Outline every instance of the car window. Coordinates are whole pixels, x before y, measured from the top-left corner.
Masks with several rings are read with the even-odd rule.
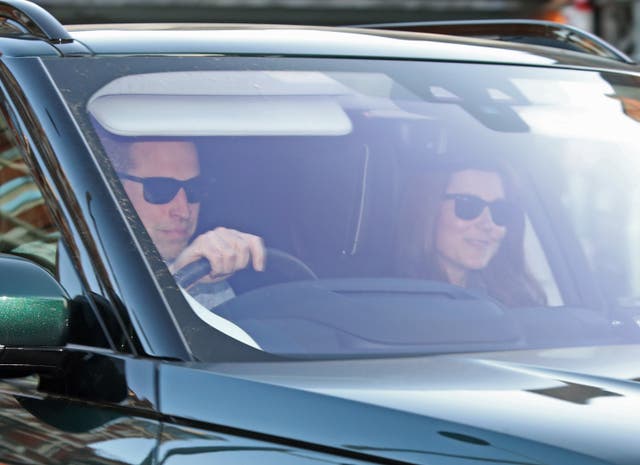
[[[598,145],[580,148],[580,162],[572,162],[572,168],[565,185],[559,195],[560,202],[567,212],[571,212],[569,218],[577,234],[578,239],[591,268],[602,285],[613,305],[635,306],[640,295],[639,268],[640,253],[638,249],[637,238],[640,231],[640,188],[637,181],[637,171],[631,171],[623,159],[634,157],[635,148],[621,148],[618,158],[607,156],[606,148]]]
[[[29,169],[22,156],[20,147],[16,142],[16,134],[4,114],[0,111],[0,252],[23,256],[31,259],[46,267],[51,271],[55,270],[56,262],[56,251],[59,234],[53,222],[48,208],[37,185]]]
[[[542,288],[547,299],[547,306],[561,306],[565,303],[563,298],[540,240],[529,220],[525,224],[524,245],[524,252],[528,266],[532,275]]]
[[[104,305],[96,294],[88,298],[78,276],[77,271],[61,238],[60,231],[54,222],[50,207],[35,180],[34,175],[24,155],[22,146],[17,143],[19,136],[11,118],[4,108],[0,106],[0,253],[20,256],[35,262],[46,269],[55,276],[68,293],[77,316],[70,334],[70,343],[101,347],[114,347],[104,333],[105,326],[111,329],[114,325],[107,326],[102,322],[103,318],[97,315],[96,305]],[[118,334],[116,329],[111,332]]]
[[[456,352],[622,343],[633,337],[635,323],[626,310],[635,306],[637,265],[636,195],[638,122],[633,115],[634,83],[622,76],[594,71],[477,64],[281,58],[141,58],[79,59],[64,67],[52,60],[47,64],[70,104],[150,261],[163,263],[176,280],[162,291],[185,293],[185,305],[172,307],[178,326],[200,359],[216,360],[209,327],[258,350],[296,356],[346,356]],[[74,86],[73,73],[97,77]],[[610,325],[612,312],[620,324]]]

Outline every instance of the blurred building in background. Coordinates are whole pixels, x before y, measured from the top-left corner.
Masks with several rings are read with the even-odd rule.
[[[525,17],[534,14],[540,8],[541,0],[35,0],[39,4],[67,22],[101,22],[105,20],[116,21],[162,21],[255,22],[301,24],[319,24],[330,25],[396,21],[436,20],[468,18]]]
[[[613,44],[630,55],[640,58],[640,0],[551,0],[544,3],[538,14],[538,18],[569,24],[596,34]]]
[[[67,24],[106,22],[203,22],[248,22],[329,25],[341,25],[409,21],[431,21],[461,19],[477,19],[536,18],[568,23],[597,34],[632,56],[640,56],[640,0],[387,0],[34,0]]]

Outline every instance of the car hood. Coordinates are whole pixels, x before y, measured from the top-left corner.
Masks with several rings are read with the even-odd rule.
[[[468,464],[481,460],[490,463],[597,463],[640,464],[640,420],[640,346],[614,346],[457,355],[382,359],[210,365],[206,369],[229,382],[248,382],[235,394],[245,391],[255,410],[253,416],[290,417],[264,426],[266,432],[331,446],[351,449],[413,463],[449,463],[454,457]]]

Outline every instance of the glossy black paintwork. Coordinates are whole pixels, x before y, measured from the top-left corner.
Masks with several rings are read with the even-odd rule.
[[[0,48],[3,56],[10,56],[14,57],[27,56],[60,56],[60,53],[54,46],[43,41],[25,40],[17,40],[12,38],[0,37]]]
[[[43,375],[0,379],[0,456],[11,463],[52,464],[86,463],[95,464],[140,464],[139,456],[148,456],[149,464],[160,432],[160,422],[156,412],[157,402],[154,379],[155,369],[153,361],[137,360],[125,357],[120,358],[74,350],[67,350],[61,364],[65,371]],[[137,446],[136,454],[128,457],[122,453],[121,441],[134,441]]]
[[[625,54],[594,34],[588,32],[568,24],[546,21],[521,19],[523,20],[471,20],[431,21],[403,23],[393,23],[365,25],[361,27],[371,28],[443,34],[470,37],[489,37],[508,42],[519,42],[585,52],[631,64],[635,62]]]
[[[299,465],[344,464],[361,465],[372,462],[360,460],[353,457],[362,457],[366,454],[353,454],[333,455],[324,451],[311,450],[291,444],[279,444],[268,441],[218,432],[212,432],[206,429],[172,424],[164,424],[158,454],[158,463],[165,465],[189,465],[212,464],[223,465],[241,463],[258,463],[266,465],[282,465],[292,464]],[[387,460],[381,463],[398,463]],[[349,455],[348,459],[343,455]],[[379,458],[375,462],[380,463]]]
[[[108,27],[79,26],[70,28],[71,35],[94,53],[100,55],[156,54],[160,51],[166,55],[257,55],[308,56],[461,61],[483,63],[519,64],[533,66],[584,67],[629,70],[637,69],[635,65],[582,53],[572,52],[545,47],[461,37],[369,29],[266,25],[195,25],[191,27],[180,25],[120,25]]]
[[[469,454],[486,454],[497,460],[515,460],[502,452],[510,451],[526,463],[596,463],[635,464],[640,456],[640,445],[633,439],[640,431],[636,418],[640,403],[640,369],[635,361],[640,355],[639,345],[434,356],[392,359],[210,365],[188,368],[169,365],[160,367],[161,397],[164,411],[174,416],[251,431],[256,434],[279,436],[274,441],[303,441],[325,446],[380,454],[390,458],[425,463],[446,463],[444,456],[462,455],[463,446],[440,438],[466,440],[475,447],[466,448]],[[211,400],[195,410],[194,401],[178,396],[189,379],[191,392],[208,392]],[[590,457],[571,456],[570,451]]]
[[[52,43],[61,43],[73,41],[67,31],[44,9],[36,4],[19,0],[11,0],[0,4],[0,16],[20,25],[32,36],[44,39]]]
[[[419,392],[402,383],[402,375],[398,372],[388,381],[394,384],[379,390],[371,386],[370,374],[357,383],[352,374],[360,373],[360,363],[371,366],[371,362],[345,362],[331,363],[323,368],[323,363],[306,362],[306,374],[293,374],[299,366],[293,365],[290,378],[285,375],[288,364],[261,367],[275,372],[274,377],[256,375],[239,377],[225,376],[200,368],[165,364],[160,367],[159,378],[162,411],[180,422],[187,420],[216,431],[273,443],[281,446],[301,448],[364,460],[397,460],[403,463],[438,464],[506,463],[511,464],[602,464],[601,459],[584,455],[578,450],[570,450],[529,439],[527,435],[515,436],[500,428],[471,427],[462,422],[448,421],[446,416],[431,415],[429,402],[419,402]],[[414,376],[423,381],[424,390],[429,388],[429,372]],[[322,375],[322,388],[312,388],[318,375]],[[397,403],[384,402],[385,396],[398,398]],[[411,407],[403,408],[402,397],[408,397],[406,405]],[[315,375],[310,372],[315,365],[320,369]],[[389,360],[388,368],[401,361]],[[242,366],[236,366],[237,371],[243,372]],[[490,389],[491,383],[486,382],[486,389]],[[187,389],[192,395],[183,396]],[[554,413],[549,411],[550,422]]]

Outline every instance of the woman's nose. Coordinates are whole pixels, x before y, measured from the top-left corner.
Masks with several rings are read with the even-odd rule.
[[[496,226],[491,215],[491,213],[488,206],[485,206],[479,217],[476,219],[476,224],[483,229],[490,229]]]

